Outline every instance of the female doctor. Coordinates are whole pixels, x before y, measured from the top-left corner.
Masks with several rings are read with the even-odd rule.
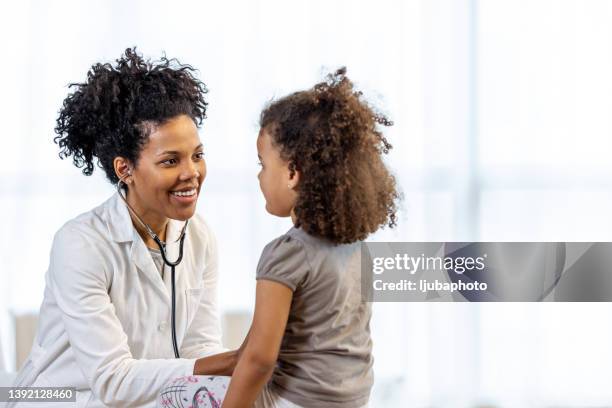
[[[65,406],[88,407],[119,406],[139,407],[152,406],[161,386],[178,376],[205,375],[231,375],[237,359],[238,351],[225,351],[222,347],[216,296],[217,274],[217,252],[214,236],[205,222],[194,211],[206,173],[203,147],[196,128],[206,116],[205,85],[194,77],[192,67],[164,58],[157,62],[146,61],[133,50],[128,48],[116,64],[95,64],[88,73],[86,82],[71,85],[74,90],[65,100],[57,121],[55,142],[61,147],[60,158],[71,157],[85,175],[92,175],[95,160],[119,191],[98,207],[67,222],[54,236],[36,337],[29,357],[18,375],[15,387],[76,387],[76,401]],[[181,260],[172,272],[171,263]]]

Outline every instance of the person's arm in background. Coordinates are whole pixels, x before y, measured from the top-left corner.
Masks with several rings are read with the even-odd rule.
[[[293,296],[293,291],[285,285],[274,281],[261,279],[257,282],[255,311],[253,321],[235,370],[223,403],[223,408],[251,407],[274,370],[287,321]]]

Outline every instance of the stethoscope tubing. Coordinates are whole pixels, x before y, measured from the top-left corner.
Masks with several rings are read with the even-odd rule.
[[[180,235],[179,254],[176,260],[172,262],[167,259],[165,248],[166,248],[166,243],[161,241],[161,240],[152,230],[138,215],[134,209],[129,204],[121,191],[121,184],[126,184],[120,179],[117,185],[118,194],[125,203],[127,207],[137,220],[141,223],[158,246],[164,263],[171,268],[171,289],[172,311],[171,317],[172,337],[172,342],[175,358],[180,358],[177,344],[176,331],[176,302],[175,279],[175,267],[179,265],[183,257],[183,246],[186,234],[186,230],[189,220],[189,219],[186,220]]]

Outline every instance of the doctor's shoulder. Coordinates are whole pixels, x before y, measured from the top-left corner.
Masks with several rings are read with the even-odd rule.
[[[65,223],[54,235],[50,258],[49,273],[66,274],[85,269],[108,273],[111,269],[104,267],[111,262],[113,241],[108,233],[108,229],[101,206],[83,213]]]

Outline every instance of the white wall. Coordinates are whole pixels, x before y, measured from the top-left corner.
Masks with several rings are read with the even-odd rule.
[[[408,241],[499,240],[609,241],[612,237],[612,166],[609,159],[612,110],[612,9],[605,0],[488,0],[270,1],[53,1],[31,0],[1,4],[0,33],[4,60],[0,68],[3,80],[0,180],[0,210],[5,224],[0,239],[0,333],[8,366],[13,362],[9,311],[36,310],[40,304],[52,235],[66,220],[95,206],[113,192],[100,172],[87,179],[68,161],[60,161],[52,141],[54,122],[68,83],[83,80],[91,63],[115,59],[125,47],[135,45],[148,56],[169,55],[196,66],[210,89],[208,118],[201,129],[209,171],[199,209],[216,231],[221,249],[221,304],[224,311],[251,310],[254,298],[254,268],[263,245],[288,227],[288,222],[266,216],[256,181],[255,138],[259,111],[268,99],[315,84],[325,73],[342,65],[369,98],[396,122],[387,135],[395,147],[389,159],[405,196],[398,230],[381,232],[371,239]],[[376,304],[373,325],[377,372],[376,397],[387,406],[458,406],[490,401],[502,406],[539,406],[549,404],[610,404],[612,397],[602,380],[612,356],[606,350],[612,335],[604,317],[611,312],[609,305],[476,305]]]

